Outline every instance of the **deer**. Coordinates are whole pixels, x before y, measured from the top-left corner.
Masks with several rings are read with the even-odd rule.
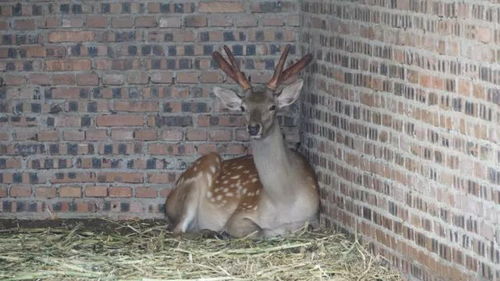
[[[319,188],[315,173],[304,157],[294,150],[288,148],[276,117],[278,110],[294,103],[298,98],[303,86],[303,80],[299,79],[288,85],[282,84],[293,77],[311,62],[312,55],[308,54],[284,70],[284,66],[291,46],[286,44],[272,77],[266,85],[251,86],[250,80],[240,69],[229,47],[224,46],[228,61],[217,51],[213,52],[212,57],[222,70],[242,88],[240,93],[227,88],[214,87],[213,92],[224,107],[232,111],[240,111],[245,117],[253,154],[226,160],[214,151],[199,158],[179,177],[165,202],[165,211],[173,233],[200,232],[205,230],[218,233],[224,233],[236,238],[247,237],[263,238],[288,234],[298,230],[307,225],[317,225],[319,209]]]

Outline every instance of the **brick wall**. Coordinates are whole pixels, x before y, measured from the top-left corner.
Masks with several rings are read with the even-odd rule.
[[[210,151],[217,151],[228,157],[247,153],[247,138],[240,115],[222,111],[211,92],[213,85],[225,83],[226,77],[212,64],[211,53],[227,43],[241,60],[242,69],[252,76],[253,82],[261,82],[269,78],[282,46],[289,42],[296,42],[299,6],[292,1],[127,1],[3,1],[0,5],[0,217],[37,218],[104,216],[115,218],[161,217],[164,199],[179,173],[197,157]],[[291,114],[286,114],[281,118],[292,140],[299,139],[295,128],[296,120],[292,110]]]
[[[387,258],[388,262],[406,274],[410,280],[500,280],[500,64],[500,5],[489,1],[403,0],[317,1],[306,0],[301,3],[301,14],[304,20],[299,41],[304,51],[313,51],[317,62],[308,74],[301,113],[304,149],[317,169],[322,188],[322,221],[352,233],[357,232],[370,243],[373,250]]]

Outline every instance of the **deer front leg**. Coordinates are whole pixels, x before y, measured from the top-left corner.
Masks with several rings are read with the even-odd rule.
[[[253,238],[259,238],[263,236],[263,232],[261,228],[254,221],[243,214],[236,213],[230,218],[226,224],[226,231],[230,236],[238,238],[249,236]]]

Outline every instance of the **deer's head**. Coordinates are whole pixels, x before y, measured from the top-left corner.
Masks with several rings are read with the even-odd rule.
[[[265,85],[260,85],[253,87],[243,72],[241,72],[233,55],[228,47],[224,46],[229,61],[228,63],[218,51],[214,52],[213,57],[223,71],[240,85],[242,89],[239,94],[232,90],[218,87],[214,87],[214,93],[222,102],[225,107],[231,110],[242,111],[246,118],[248,132],[251,138],[259,139],[265,137],[273,126],[277,111],[282,108],[294,103],[297,99],[303,86],[303,81],[299,79],[291,84],[281,88],[282,83],[304,68],[312,59],[312,55],[308,54],[294,64],[283,70],[287,55],[289,51],[290,45],[286,45],[271,80]]]

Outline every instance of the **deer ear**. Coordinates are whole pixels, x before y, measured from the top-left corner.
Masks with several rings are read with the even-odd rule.
[[[292,104],[297,100],[300,94],[301,90],[303,86],[303,81],[304,80],[300,79],[285,87],[282,91],[280,95],[276,97],[276,101],[279,108],[280,108],[291,105]]]
[[[218,87],[214,87],[213,90],[214,90],[214,94],[219,98],[224,106],[225,107],[231,110],[239,110],[241,106],[242,101],[240,97],[232,90]]]

